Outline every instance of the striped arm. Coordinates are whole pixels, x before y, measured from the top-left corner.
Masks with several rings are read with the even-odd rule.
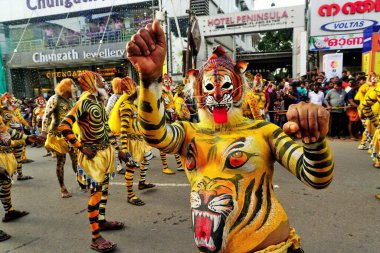
[[[73,125],[77,120],[80,117],[81,113],[82,102],[80,99],[75,105],[73,109],[67,114],[58,127],[58,131],[60,131],[67,141],[68,141],[75,147],[79,149],[81,145],[77,138],[76,138],[74,133],[72,129]]]
[[[7,130],[10,135],[12,140],[20,140],[24,139],[23,140],[27,139],[28,136],[25,134],[19,132],[14,129],[10,128]]]
[[[149,85],[145,84],[140,86],[140,97],[138,111],[138,120],[140,129],[147,143],[151,146],[159,149],[166,153],[178,153],[181,147],[185,137],[185,130],[181,122],[170,124],[166,124],[166,120],[164,114],[165,109],[161,100],[162,90],[161,84],[155,82]]]
[[[306,144],[302,147],[295,142],[278,127],[276,130],[272,132],[271,139],[271,146],[277,161],[305,184],[317,189],[322,189],[327,187],[332,181],[334,172],[334,164],[333,159],[326,141],[324,139],[318,142],[311,144]]]
[[[362,113],[363,117],[369,119],[373,125],[377,128],[379,124],[379,122],[376,115],[375,114],[372,109],[372,107],[375,103],[380,102],[380,88],[376,87],[376,88],[369,91],[367,93],[363,100],[361,102]]]
[[[113,94],[108,100],[106,107],[106,112],[107,116],[109,116],[118,99],[119,99],[121,95],[119,94]]]

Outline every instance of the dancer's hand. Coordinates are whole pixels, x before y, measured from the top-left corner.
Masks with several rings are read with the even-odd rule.
[[[129,162],[129,161],[128,157],[126,153],[120,150],[118,153],[118,158],[120,162],[120,163],[125,162],[125,163]]]
[[[4,167],[0,166],[0,181],[11,181],[11,178],[8,172]]]
[[[29,135],[26,139],[26,143],[29,144],[35,143],[37,140],[37,136],[35,135]]]
[[[96,154],[96,150],[92,150],[84,147],[82,145],[79,149],[83,154],[87,156],[87,158],[91,160],[92,159],[94,158]]]
[[[128,57],[132,64],[141,74],[141,76],[145,84],[149,84],[154,81],[161,77],[167,48],[165,34],[163,30],[160,25],[159,21],[156,20],[151,24],[146,25],[146,27],[139,30],[136,34],[132,36],[131,40],[127,43],[126,49]]]
[[[47,133],[48,132],[42,131],[39,137],[40,137],[46,140],[47,138]]]
[[[284,132],[290,135],[294,135],[298,138],[302,138],[305,143],[313,143],[317,141],[321,138],[324,138],[328,132],[329,128],[329,113],[323,106],[310,103],[301,102],[301,103],[291,105],[288,110],[287,114],[288,121],[283,127]]]

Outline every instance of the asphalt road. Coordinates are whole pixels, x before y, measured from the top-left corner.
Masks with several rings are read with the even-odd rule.
[[[375,199],[374,195],[380,192],[380,182],[379,171],[371,167],[372,162],[365,151],[356,150],[357,143],[349,141],[330,141],[335,161],[335,177],[331,186],[325,190],[316,190],[306,187],[284,169],[276,165],[274,182],[276,195],[286,210],[291,224],[302,238],[302,244],[306,253],[380,253],[380,201]],[[25,253],[50,252],[58,253],[69,252],[73,253],[92,252],[89,248],[91,234],[86,211],[89,194],[80,192],[74,179],[74,173],[67,163],[65,177],[67,188],[73,193],[73,197],[68,199],[60,198],[58,184],[55,173],[55,160],[51,158],[42,158],[43,149],[29,148],[26,154],[36,162],[24,165],[25,174],[32,175],[36,178],[29,181],[15,181],[12,189],[13,203],[17,209],[31,211],[30,215],[11,223],[0,223],[0,228],[13,236],[10,240],[0,243],[0,252]],[[132,206],[126,202],[126,192],[122,176],[118,175],[112,183],[107,209],[107,217],[125,222],[126,230],[102,233],[104,237],[118,244],[118,252],[142,253],[165,252],[177,252],[184,253],[197,252],[193,242],[189,201],[189,187],[183,171],[171,176],[162,174],[158,151],[155,156],[148,174],[148,180],[158,184],[157,188],[143,192],[136,190],[137,194],[148,204],[141,207]],[[169,165],[175,169],[174,156],[169,156]],[[0,211],[1,217],[4,211]]]

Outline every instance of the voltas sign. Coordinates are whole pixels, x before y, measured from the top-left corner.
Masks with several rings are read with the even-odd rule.
[[[324,0],[320,1],[311,1],[310,5],[311,23],[310,36],[317,36],[335,34],[342,34],[351,33],[352,31],[361,32],[366,28],[376,25],[380,22],[380,0],[347,1],[345,0]]]

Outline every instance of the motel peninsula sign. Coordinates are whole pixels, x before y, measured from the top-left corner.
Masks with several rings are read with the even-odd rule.
[[[204,36],[223,36],[231,34],[257,32],[290,28],[299,27],[303,27],[304,23],[305,9],[305,5],[300,5],[284,8],[277,8],[255,11],[247,11],[235,13],[221,14],[210,16],[198,17],[200,28]]]
[[[82,50],[84,51],[79,52],[75,49],[72,49],[68,51],[56,53],[49,53],[37,52],[33,53],[32,58],[33,62],[36,63],[58,62],[73,61],[82,59],[101,58],[112,58],[116,57],[121,58],[124,54],[125,50],[114,50],[107,48],[98,52],[88,51]]]

